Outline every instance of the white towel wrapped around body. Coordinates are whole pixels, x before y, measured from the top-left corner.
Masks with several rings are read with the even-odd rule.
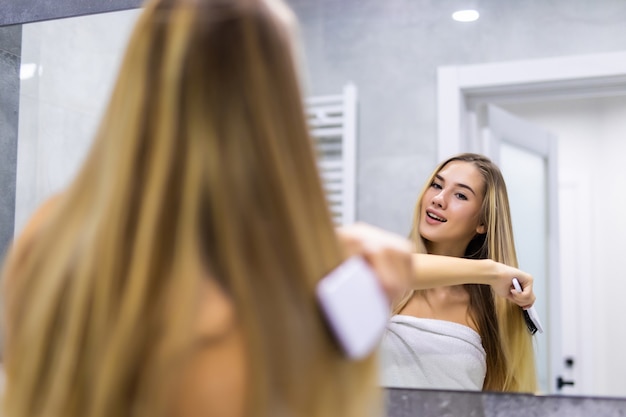
[[[457,323],[442,320],[426,319],[403,315],[396,315],[391,318],[382,341],[381,350],[381,385],[385,387],[473,390],[481,390],[486,372],[486,356],[479,333],[468,327]]]

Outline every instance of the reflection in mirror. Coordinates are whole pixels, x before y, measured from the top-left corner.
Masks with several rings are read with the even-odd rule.
[[[339,2],[327,1],[289,0],[301,22],[301,34],[307,59],[310,94],[327,95],[341,90],[347,79],[359,86],[357,218],[402,234],[407,233],[417,192],[436,161],[436,67],[447,65],[457,65],[626,50],[626,9],[622,0],[576,1],[563,4],[540,2],[519,4],[513,9],[506,2],[487,0],[479,2],[480,19],[470,23],[454,22],[450,17],[457,5],[453,2],[440,2],[425,9],[413,1],[346,0]],[[24,25],[23,32],[15,228],[18,232],[37,204],[62,187],[77,169],[91,141],[137,11],[127,11]],[[622,132],[616,120],[624,120],[623,98],[612,99],[618,105],[609,117],[597,116],[594,129],[576,128],[575,118],[559,122],[559,129],[577,130],[576,138],[585,144],[577,150],[578,159],[570,160],[578,182],[561,193],[561,204],[570,207],[568,228],[561,227],[567,259],[575,258],[578,263],[564,263],[563,273],[568,275],[585,274],[590,291],[563,303],[563,314],[574,314],[592,330],[575,340],[563,339],[563,344],[571,347],[570,376],[576,378],[576,386],[565,386],[559,393],[626,396],[622,377],[626,372],[626,362],[621,359],[626,343],[613,323],[626,312],[614,284],[624,276],[619,267],[603,263],[607,256],[619,260],[621,243],[608,237],[623,235],[618,210],[623,204],[601,204],[594,192],[601,183],[603,189],[621,190],[625,181],[616,170],[621,164],[608,141],[596,146],[599,133]],[[538,120],[557,111],[530,104],[506,109]],[[587,312],[587,297],[592,297],[595,312]],[[601,154],[590,164],[586,155]],[[580,345],[582,339],[594,340],[594,344]],[[574,148],[559,146],[560,152],[568,152]],[[590,258],[579,257],[580,252],[593,254]],[[601,207],[599,212],[590,204],[595,201]],[[547,392],[558,392],[554,386],[548,386]],[[584,199],[589,205],[577,204]]]
[[[524,392],[534,393],[538,391],[532,334],[528,330],[523,313],[519,306],[499,296],[495,299],[491,289],[477,280],[458,285],[413,291],[394,306],[394,313],[382,343],[382,379],[384,386]],[[511,237],[512,220],[503,176],[497,165],[485,156],[473,153],[462,153],[442,161],[426,181],[416,203],[410,237],[418,251],[443,256],[447,264],[452,264],[454,258],[489,259],[499,262],[513,264],[516,258],[515,244]],[[475,277],[476,261],[463,259],[472,265],[464,266],[466,277]],[[508,296],[512,277],[508,276],[503,293]],[[525,285],[526,277],[516,270],[513,275]],[[524,307],[533,301],[527,299],[518,301]]]
[[[16,186],[15,231],[19,232],[36,207],[67,184],[82,162],[94,136],[109,94],[131,30],[139,10],[125,11],[27,24],[23,25],[21,78],[19,120],[18,156]]]
[[[473,3],[480,13],[479,20],[468,23],[455,22],[450,18],[458,4],[452,1],[422,7],[418,3],[401,0],[392,3],[371,1],[315,2],[292,0],[302,24],[313,92],[328,90],[345,77],[351,77],[360,87],[358,218],[406,234],[410,224],[411,212],[418,189],[437,159],[437,102],[435,94],[437,87],[436,71],[438,67],[500,62],[613,52],[626,50],[626,9],[622,1],[602,0],[591,5],[579,0],[565,4],[540,2],[519,4],[514,8],[506,2],[487,0]],[[580,320],[572,324],[591,329],[579,337],[594,342],[590,349],[582,349],[569,339],[561,340],[573,356],[562,357],[565,382],[574,379],[576,385],[557,388],[555,379],[546,381],[548,393],[626,396],[625,384],[621,383],[626,364],[618,353],[626,350],[626,341],[612,327],[611,320],[626,314],[626,305],[618,299],[621,290],[614,291],[609,298],[607,292],[619,287],[621,272],[605,269],[605,264],[598,261],[592,271],[582,254],[591,252],[579,250],[570,254],[587,263],[584,271],[565,264],[561,270],[585,275],[586,279],[599,284],[584,287],[576,298],[563,299],[564,315],[575,311]],[[567,244],[588,245],[585,235],[610,245],[613,259],[621,259],[616,253],[622,245],[609,237],[622,234],[601,233],[602,227],[591,226],[590,232],[577,233],[578,226],[567,229]],[[599,217],[593,217],[588,209],[569,200],[567,206],[569,215],[595,226]],[[599,183],[587,174],[586,160],[580,161],[579,173],[591,184]],[[602,224],[612,227],[621,226],[618,216]],[[597,138],[596,134],[586,135],[586,142],[592,147]],[[543,344],[549,336],[545,333],[536,337]],[[498,73],[486,77],[497,81]],[[588,369],[581,377],[573,373]],[[590,297],[598,301],[590,308]],[[600,302],[600,298],[611,299],[610,303]],[[563,281],[567,283],[571,276],[563,276]],[[614,125],[607,119],[605,127]],[[570,68],[560,70],[566,75]],[[577,194],[571,191],[569,199]]]

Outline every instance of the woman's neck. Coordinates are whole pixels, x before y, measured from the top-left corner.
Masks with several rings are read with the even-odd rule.
[[[438,245],[430,243],[427,247],[427,251],[429,254],[445,256],[459,257],[463,257],[465,253],[464,248],[452,247],[446,247],[442,245]]]

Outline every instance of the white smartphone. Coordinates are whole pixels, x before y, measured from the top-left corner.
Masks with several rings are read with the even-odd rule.
[[[540,320],[535,308],[532,305],[529,309],[524,309],[524,316],[528,328],[530,333],[534,335],[538,331],[539,333],[543,333],[543,327]],[[521,286],[517,278],[513,278],[513,285],[517,292],[522,292]]]
[[[316,290],[317,299],[330,328],[347,357],[356,360],[363,359],[374,351],[379,345],[390,315],[390,309],[389,302],[380,285],[379,281],[371,268],[363,258],[356,256],[348,259],[319,281]]]

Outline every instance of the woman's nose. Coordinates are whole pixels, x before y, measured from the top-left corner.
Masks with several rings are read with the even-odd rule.
[[[432,204],[438,206],[442,208],[445,208],[445,199],[443,193],[443,191],[440,191],[440,192],[434,195],[432,200]]]

